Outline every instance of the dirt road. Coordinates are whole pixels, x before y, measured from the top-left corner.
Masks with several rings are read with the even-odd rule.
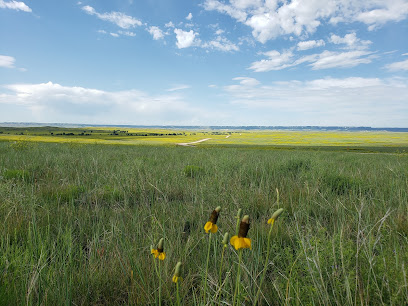
[[[212,139],[210,138],[204,138],[206,139],[202,139],[197,141],[186,143],[177,143],[177,145],[183,146],[194,147],[194,144],[206,141]]]

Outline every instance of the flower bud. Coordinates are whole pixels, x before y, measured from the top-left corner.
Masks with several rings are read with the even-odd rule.
[[[229,239],[229,234],[230,233],[226,232],[223,237],[223,238],[222,242],[225,247],[228,243]]]
[[[182,263],[180,262],[179,262],[176,264],[174,276],[178,277],[180,276],[181,268]]]
[[[276,210],[272,216],[271,219],[275,220],[281,215],[284,210],[285,209],[281,208],[277,210]]]
[[[164,237],[163,239],[162,237],[159,241],[157,249],[159,252],[163,252]]]

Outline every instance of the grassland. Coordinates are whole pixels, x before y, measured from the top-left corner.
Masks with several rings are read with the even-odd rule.
[[[231,137],[191,131],[188,135],[126,136],[135,138],[150,137],[168,145],[108,145],[117,135],[80,136],[89,143],[81,143],[65,135],[13,135],[2,132],[0,145],[0,305],[40,304],[105,305],[120,304],[153,305],[158,303],[159,285],[163,305],[176,304],[176,286],[171,281],[176,263],[183,262],[180,296],[183,305],[228,304],[233,302],[238,255],[232,246],[226,247],[220,279],[222,236],[225,232],[235,234],[236,212],[240,208],[252,218],[248,236],[252,241],[252,250],[243,250],[239,299],[243,304],[252,305],[259,285],[266,254],[269,226],[266,221],[277,208],[284,207],[284,213],[277,221],[272,233],[271,253],[265,280],[261,288],[262,303],[266,305],[356,305],[403,305],[408,303],[407,267],[408,261],[408,155],[402,151],[407,136],[378,136],[374,147],[394,146],[393,154],[359,154],[354,152],[316,151],[296,146],[279,147],[269,146],[267,150],[259,150],[266,140],[258,141],[255,147],[248,144],[254,137],[232,133]],[[202,229],[215,206],[223,207],[218,222],[219,231],[212,236],[207,281],[207,295],[202,297],[209,235]],[[167,258],[161,263],[161,283],[156,273],[151,248],[163,236]],[[195,148],[177,147],[173,143],[192,141],[208,137],[214,138],[212,143],[202,143]],[[301,138],[308,142],[321,136],[311,133],[309,138],[293,133],[291,139]],[[37,142],[35,137],[49,137],[66,143]],[[264,132],[273,134],[283,142],[285,133]],[[228,144],[240,135],[249,139]],[[281,195],[278,204],[276,187]],[[312,141],[312,147],[320,147]]]
[[[263,148],[295,147],[314,148],[336,148],[340,150],[354,149],[362,151],[366,148],[376,151],[381,147],[383,151],[394,152],[408,151],[408,133],[382,132],[351,132],[279,131],[244,131],[212,130],[182,130],[129,128],[123,129],[94,127],[84,128],[66,128],[48,127],[12,128],[0,127],[0,141],[19,141],[65,143],[100,144],[141,145],[166,145],[171,146],[181,143],[195,142],[204,138],[211,138],[199,146],[238,147],[247,146]]]

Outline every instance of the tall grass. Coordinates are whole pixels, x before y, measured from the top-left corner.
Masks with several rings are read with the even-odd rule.
[[[251,217],[252,250],[244,249],[240,271],[240,302],[252,305],[260,288],[261,304],[371,304],[385,304],[402,305],[408,303],[407,271],[408,261],[408,155],[403,155],[271,150],[253,150],[249,148],[224,148],[142,147],[60,144],[36,144],[18,147],[0,141],[0,305],[31,304],[133,304],[140,305],[155,304],[159,289],[159,282],[152,262],[150,246],[163,237],[166,242],[166,258],[161,264],[161,300],[163,304],[177,304],[176,285],[171,281],[176,263],[183,262],[183,280],[177,286],[182,305],[221,303],[233,303],[238,254],[230,245],[225,251],[221,275],[222,238],[225,232],[235,233],[236,211],[240,208]],[[217,224],[220,230],[212,237],[207,279],[207,293],[203,299],[202,277],[205,273],[209,239],[202,228],[216,205],[223,208]],[[259,288],[266,257],[269,226],[267,221],[276,209],[276,187],[280,194],[280,206],[286,210],[274,225],[265,280]],[[200,169],[200,175],[189,175],[188,169]]]

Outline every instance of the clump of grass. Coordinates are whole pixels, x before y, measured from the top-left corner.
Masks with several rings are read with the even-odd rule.
[[[295,175],[298,174],[303,171],[307,171],[310,170],[312,165],[310,160],[296,159],[290,159],[283,167],[283,168],[285,171]]]
[[[361,180],[342,175],[329,174],[324,178],[324,182],[326,186],[328,186],[331,191],[332,192],[337,195],[345,195],[351,192],[356,193],[360,192],[358,191],[363,191],[364,188],[363,183]]]
[[[185,165],[183,172],[186,177],[195,178],[203,175],[204,173],[204,169],[201,167],[194,165],[187,165],[186,167]]]
[[[32,177],[31,173],[30,172],[26,170],[12,169],[8,169],[3,172],[3,178],[7,180],[12,180],[12,179],[25,181],[29,181]]]

